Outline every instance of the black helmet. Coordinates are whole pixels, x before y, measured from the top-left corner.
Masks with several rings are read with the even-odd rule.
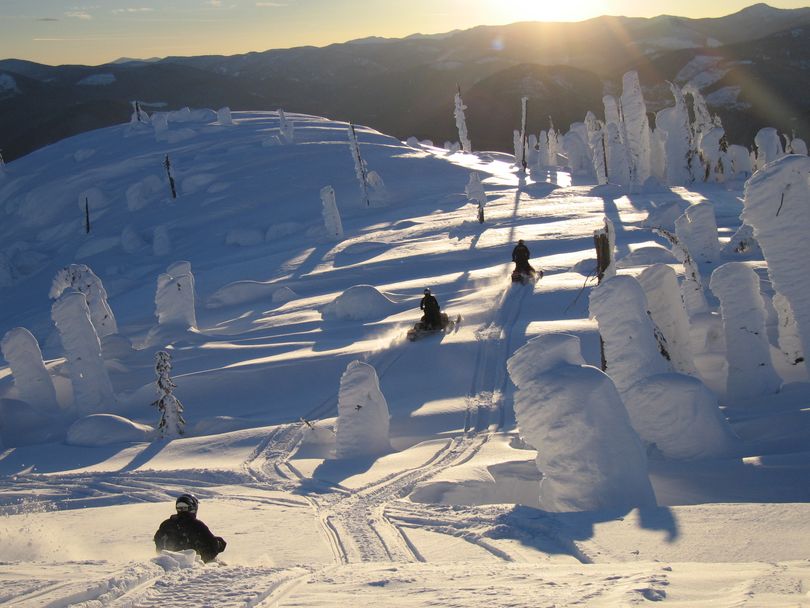
[[[423,293],[426,295],[430,295],[431,293],[430,289],[429,288],[425,288]]]
[[[525,242],[521,239],[519,239],[518,242],[519,245],[523,245],[524,243]]]
[[[176,509],[178,513],[188,512],[196,515],[198,508],[199,501],[193,494],[183,494],[176,499]]]

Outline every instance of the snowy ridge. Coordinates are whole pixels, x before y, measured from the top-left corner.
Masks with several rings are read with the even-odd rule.
[[[0,297],[0,332],[10,365],[0,367],[0,562],[0,604],[78,606],[335,606],[361,601],[408,608],[429,603],[470,606],[629,605],[672,599],[690,606],[802,604],[810,575],[805,552],[810,535],[807,368],[776,351],[785,305],[766,306],[796,271],[790,265],[771,269],[756,249],[711,248],[711,260],[692,262],[708,276],[715,265],[741,260],[763,277],[764,329],[782,389],[742,400],[725,391],[728,363],[717,295],[709,293],[704,312],[667,309],[666,302],[688,271],[672,255],[673,243],[650,231],[656,217],[674,221],[687,209],[713,208],[721,247],[741,226],[742,179],[642,190],[592,183],[596,177],[549,164],[590,138],[593,123],[572,129],[580,144],[546,133],[546,159],[520,174],[511,155],[413,147],[358,125],[356,147],[365,163],[385,177],[386,205],[365,204],[346,124],[287,111],[289,140],[266,145],[283,128],[280,113],[184,110],[148,123],[127,124],[79,136],[10,163],[0,186],[0,255],[8,264]],[[184,491],[200,498],[200,518],[229,544],[218,560],[204,566],[190,553],[155,554],[151,536]],[[48,292],[57,273],[80,260],[99,282],[87,291],[64,290],[77,306],[55,316],[75,335],[85,393],[52,320]],[[173,392],[185,407],[185,436],[155,439],[155,352],[171,353]],[[766,255],[778,230],[763,224],[773,193],[760,176],[800,162],[780,158],[749,182],[746,213]],[[407,342],[426,286],[457,325],[449,332]],[[511,284],[510,254],[517,240],[524,238],[544,276],[533,284]],[[615,273],[596,289],[593,234],[610,222]],[[804,322],[804,291],[792,291],[793,350]],[[664,353],[669,335],[689,376],[671,374]],[[546,502],[548,479],[565,480],[571,501]],[[600,372],[600,325],[611,320],[632,330],[603,329],[609,368]],[[785,174],[779,173],[789,211],[805,213]],[[637,156],[646,154],[643,121],[633,120]],[[561,336],[577,351],[562,361],[552,345]],[[540,414],[546,415],[551,439],[535,441]],[[373,423],[354,425],[347,415],[379,412]],[[630,81],[625,112],[640,112]],[[598,324],[587,310],[603,293],[617,295],[595,306]],[[643,354],[621,347],[622,340],[646,344]],[[109,313],[91,314],[103,291]],[[467,190],[472,172],[482,186]],[[588,484],[595,469],[609,473]]]

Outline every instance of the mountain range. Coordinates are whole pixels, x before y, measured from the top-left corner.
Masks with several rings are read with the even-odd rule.
[[[124,59],[98,66],[49,66],[16,59],[0,59],[0,148],[7,161],[73,134],[129,120],[131,100],[140,100],[147,110],[228,106],[234,109],[286,109],[365,124],[404,139],[409,136],[441,142],[457,139],[453,117],[453,96],[458,87],[463,93],[472,142],[475,149],[510,150],[513,129],[518,127],[520,97],[529,96],[529,129],[536,132],[549,127],[549,117],[563,130],[590,110],[602,116],[602,95],[619,93],[623,72],[638,70],[650,112],[672,104],[667,81],[699,86],[713,112],[720,116],[732,142],[750,145],[757,130],[766,125],[804,138],[810,137],[807,95],[810,90],[810,8],[779,9],[759,3],[723,18],[694,19],[665,15],[653,18],[601,17],[574,23],[525,22],[502,26],[484,26],[438,35],[415,35],[400,39],[369,38],[321,47],[302,47],[226,56],[167,57],[159,60]]]

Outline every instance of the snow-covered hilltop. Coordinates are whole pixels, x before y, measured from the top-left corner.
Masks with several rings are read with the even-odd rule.
[[[689,606],[802,604],[810,581],[806,552],[810,536],[809,380],[807,369],[809,284],[803,275],[801,228],[807,224],[807,156],[787,155],[779,138],[763,132],[758,156],[734,155],[696,94],[673,87],[674,104],[649,123],[636,78],[628,76],[624,93],[573,125],[515,138],[525,171],[512,155],[475,151],[476,134],[464,124],[461,94],[455,104],[461,143],[444,150],[414,139],[407,144],[367,128],[290,112],[183,111],[150,115],[135,106],[131,123],[76,136],[7,164],[0,174],[0,369],[0,601],[22,606],[336,606],[363,598],[381,605],[422,606],[428,602],[462,606],[625,605],[669,599]],[[219,563],[205,565],[186,553],[154,554],[152,535],[183,491],[200,497],[200,518],[229,543]],[[425,287],[456,322],[452,331],[407,342]],[[544,276],[534,284],[511,283],[511,253],[522,238]]]

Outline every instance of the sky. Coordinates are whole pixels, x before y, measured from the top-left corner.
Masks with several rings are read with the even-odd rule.
[[[87,0],[0,0],[0,59],[17,58],[53,65],[70,64],[99,65],[122,57],[147,58],[173,55],[234,54],[307,45],[321,46],[369,36],[401,37],[416,33],[437,33],[483,25],[493,25],[524,21],[578,21],[605,14],[644,17],[671,14],[694,18],[724,16],[752,4],[754,0],[662,0],[654,3],[637,0],[576,0],[549,2],[545,0]],[[781,8],[795,8],[807,5],[807,0],[784,0],[768,4]]]

